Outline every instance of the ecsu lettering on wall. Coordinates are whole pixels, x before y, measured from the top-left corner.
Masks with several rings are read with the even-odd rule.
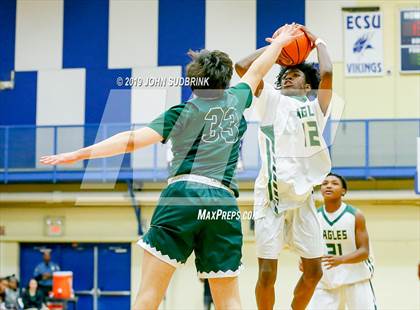
[[[353,12],[351,13],[344,13],[344,28],[345,32],[344,37],[345,65],[345,72],[346,76],[376,76],[384,74],[383,53],[383,17],[381,12]]]

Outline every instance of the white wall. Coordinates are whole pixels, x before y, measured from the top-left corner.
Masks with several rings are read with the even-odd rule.
[[[181,87],[162,86],[152,87],[144,85],[132,88],[131,105],[131,122],[137,124],[147,124],[172,106],[176,105],[181,103]],[[182,75],[182,68],[179,66],[167,66],[163,67],[141,67],[132,69],[132,76],[134,80],[140,79],[145,83],[147,79],[154,78],[166,78],[163,80],[169,83],[168,77],[175,78],[180,78]],[[166,151],[166,146],[158,145],[139,150],[132,154],[132,163],[134,168],[147,168],[152,167],[154,150],[156,149],[158,153],[157,163],[159,168],[163,168],[167,166]],[[136,178],[142,177],[139,171],[140,175],[136,175]]]
[[[85,114],[85,86],[86,74],[85,69],[66,69],[64,70],[41,70],[38,72],[37,87],[37,100],[36,125],[40,126],[51,125],[83,125]],[[60,128],[57,132],[58,141],[57,152],[66,152],[83,147],[84,141],[84,131],[82,127],[76,128]],[[48,168],[44,165],[38,163],[40,156],[53,153],[53,128],[37,128],[36,151],[36,163],[38,167]],[[82,167],[82,163],[66,166],[69,168]]]
[[[225,52],[230,56],[233,61],[237,61],[255,50],[256,46],[256,0],[240,1],[228,1],[212,0],[206,2],[206,32],[205,36],[206,48],[210,50],[217,49]]]
[[[141,1],[122,0],[111,0],[109,8],[109,43],[108,68],[121,68],[143,66],[157,66],[158,44],[158,0]]]
[[[26,71],[44,69],[58,69],[62,68],[63,25],[63,0],[40,0],[36,1],[28,0],[17,0],[16,15],[16,31],[15,54],[15,71]]]
[[[342,11],[342,7],[356,7],[357,0],[305,0],[305,24],[313,33],[319,36],[327,42],[329,51],[333,62],[342,62],[344,57],[343,48],[343,30]],[[310,58],[307,60],[316,61],[316,53],[312,52]]]

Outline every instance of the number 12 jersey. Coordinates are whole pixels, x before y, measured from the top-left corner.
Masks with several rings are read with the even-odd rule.
[[[264,82],[264,88],[259,98],[254,101],[256,114],[260,121],[259,131],[258,135],[260,154],[262,165],[255,184],[254,218],[263,217],[267,206],[274,207],[276,213],[285,210],[300,207],[308,198],[312,192],[313,186],[320,184],[331,169],[331,163],[328,149],[322,134],[331,109],[331,103],[325,116],[322,111],[317,100],[310,101],[307,97],[286,96],[269,84]]]

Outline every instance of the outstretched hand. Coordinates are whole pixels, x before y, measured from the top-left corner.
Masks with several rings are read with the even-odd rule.
[[[298,25],[293,23],[294,24],[286,24],[278,29],[277,29],[272,38],[266,38],[266,41],[270,43],[274,42],[278,42],[285,46],[297,38],[301,35],[301,26]]]
[[[299,24],[292,23],[294,24],[291,24],[297,27],[302,31],[305,33],[308,38],[312,43],[312,46],[314,46],[315,42],[318,38],[318,36],[312,33],[306,26]],[[283,30],[283,27],[285,26],[283,26],[279,28],[273,33],[272,38],[276,38]]]
[[[318,36],[317,36],[310,31],[306,26],[300,25],[298,25],[302,28],[301,29],[306,35],[312,43],[314,45],[316,40],[318,39]]]
[[[66,153],[63,153],[55,155],[43,156],[41,157],[40,161],[42,164],[49,165],[70,164],[77,162],[79,159],[76,152],[70,152]]]

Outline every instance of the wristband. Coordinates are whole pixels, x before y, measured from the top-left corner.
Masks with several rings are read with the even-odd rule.
[[[319,46],[317,45],[322,44],[326,46],[327,46],[326,42],[320,38],[317,38],[314,44],[316,45],[314,46]]]

